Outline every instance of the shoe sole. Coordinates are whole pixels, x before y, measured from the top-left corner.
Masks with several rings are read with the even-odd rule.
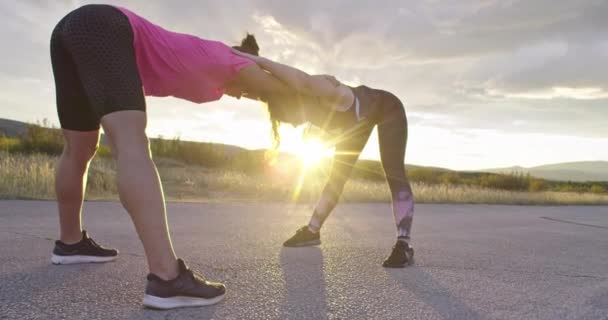
[[[145,294],[143,300],[143,305],[148,308],[164,310],[179,308],[196,307],[200,307],[212,305],[221,302],[225,296],[225,292],[224,294],[213,298],[208,299],[191,297],[181,296],[172,297],[168,298],[163,298]]]
[[[118,256],[104,257],[89,256],[79,255],[67,256],[63,256],[52,254],[51,261],[53,264],[58,265],[80,264],[89,263],[103,263],[110,262],[116,260]]]
[[[411,262],[407,262],[406,264],[394,265],[384,265],[383,263],[383,267],[386,268],[404,268],[406,267],[414,264],[413,261]]]
[[[296,244],[292,244],[288,245],[284,244],[285,247],[299,247],[314,246],[322,244],[320,240],[311,240],[309,241],[303,242]]]

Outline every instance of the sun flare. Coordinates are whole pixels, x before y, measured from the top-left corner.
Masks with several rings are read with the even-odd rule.
[[[296,152],[302,161],[305,168],[310,168],[315,166],[319,164],[322,159],[332,156],[333,150],[329,148],[324,144],[321,141],[314,139],[303,141],[299,147]]]

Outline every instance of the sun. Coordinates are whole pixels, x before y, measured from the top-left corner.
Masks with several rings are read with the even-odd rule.
[[[311,168],[316,166],[320,163],[322,159],[332,156],[333,153],[331,148],[329,148],[324,144],[320,141],[316,139],[309,139],[302,142],[296,151],[297,155],[301,159],[303,163],[305,168]]]

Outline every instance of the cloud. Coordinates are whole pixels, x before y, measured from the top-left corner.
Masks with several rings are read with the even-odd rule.
[[[443,149],[461,153],[462,161],[474,159],[465,155],[478,154],[483,146],[465,143],[467,137],[482,144],[490,140],[473,137],[488,136],[488,130],[505,141],[510,136],[525,141],[520,135],[533,134],[540,145],[542,135],[569,135],[575,139],[590,139],[589,146],[608,137],[608,74],[608,2],[600,0],[556,1],[549,0],[417,1],[383,0],[381,6],[377,0],[337,1],[322,0],[300,1],[264,0],[197,1],[189,0],[159,1],[112,0],[103,2],[125,6],[168,29],[234,44],[247,32],[256,33],[263,55],[312,73],[330,73],[352,85],[364,84],[393,92],[404,101],[412,128],[412,145],[418,148],[417,153],[439,152]],[[0,58],[0,116],[28,120],[39,120],[31,117],[56,119],[48,43],[52,29],[62,16],[76,7],[93,1],[30,1],[0,2],[0,38],[11,45],[4,46]],[[239,142],[238,126],[250,126],[256,131],[245,144],[258,145],[254,140],[267,139],[268,119],[260,103],[228,98],[201,107],[173,99],[149,100],[151,123],[159,123],[154,134],[165,132],[171,137],[176,122],[162,119],[180,119],[182,135],[218,140],[224,136],[231,142]],[[426,139],[424,133],[437,134],[441,139]],[[456,142],[466,147],[459,149],[445,146]],[[193,119],[192,113],[216,120]],[[550,138],[547,143],[557,143],[559,139]],[[500,153],[491,159],[510,156]],[[234,125],[218,125],[223,121]]]

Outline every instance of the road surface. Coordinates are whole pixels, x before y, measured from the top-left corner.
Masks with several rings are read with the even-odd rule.
[[[56,203],[41,201],[0,201],[0,319],[381,319],[608,319],[608,207],[545,207],[466,205],[418,205],[414,222],[415,265],[406,269],[388,270],[380,266],[394,242],[393,220],[389,204],[345,204],[338,207],[322,231],[322,245],[318,247],[287,249],[280,244],[307,220],[311,207],[277,204],[170,203],[167,208],[177,254],[210,279],[227,283],[228,295],[222,303],[206,308],[158,311],[144,309],[141,305],[146,273],[143,251],[127,214],[117,202],[86,202],[83,225],[98,242],[116,247],[122,252],[119,260],[105,265],[52,266],[49,261],[53,238],[57,235]]]

